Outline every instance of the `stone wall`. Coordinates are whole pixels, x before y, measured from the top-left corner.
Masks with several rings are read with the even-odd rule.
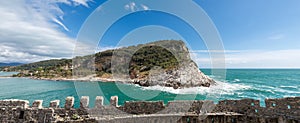
[[[253,123],[300,123],[300,97],[292,97],[276,99],[266,99],[265,101],[266,107],[261,107],[259,100],[248,99],[236,100],[226,100],[220,101],[216,104],[211,101],[202,101],[198,100],[190,101],[171,101],[164,105],[162,101],[147,101],[127,102],[122,106],[118,106],[118,97],[116,96],[111,97],[110,101],[110,105],[103,105],[103,97],[99,96],[96,98],[94,107],[89,107],[89,97],[85,96],[80,99],[80,107],[76,109],[74,107],[74,97],[67,97],[64,106],[60,106],[60,100],[55,100],[50,102],[49,107],[42,107],[43,100],[37,100],[33,102],[31,106],[29,106],[29,101],[25,100],[4,100],[0,101],[0,123],[13,122],[19,123],[20,122],[68,122],[98,122],[121,123],[143,122],[156,123],[168,122],[171,123],[175,122],[182,123],[242,123],[246,122]]]

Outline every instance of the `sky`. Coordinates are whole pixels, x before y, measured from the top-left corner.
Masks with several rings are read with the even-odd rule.
[[[50,59],[65,58],[69,58],[73,57],[74,48],[78,45],[85,45],[91,42],[98,44],[98,51],[109,49],[122,46],[126,46],[153,41],[165,39],[176,39],[185,40],[191,51],[193,58],[201,68],[210,68],[212,62],[207,50],[207,44],[211,40],[206,40],[205,36],[214,36],[205,34],[199,36],[188,26],[195,24],[206,25],[205,19],[198,18],[194,16],[203,14],[197,9],[192,7],[187,7],[189,3],[193,3],[202,9],[209,18],[218,32],[224,48],[226,67],[229,68],[300,68],[300,23],[300,0],[294,0],[285,1],[279,0],[228,0],[224,1],[214,0],[194,0],[181,4],[175,0],[166,0],[163,2],[156,0],[125,0],[121,1],[115,0],[73,0],[1,0],[0,5],[0,62],[18,62],[27,63]],[[196,32],[198,30],[208,31],[208,29],[196,27]],[[156,12],[161,8],[169,13]],[[101,39],[101,30],[106,32]],[[172,16],[174,14],[183,16]],[[184,16],[186,19],[179,18]],[[117,21],[111,18],[117,18]]]

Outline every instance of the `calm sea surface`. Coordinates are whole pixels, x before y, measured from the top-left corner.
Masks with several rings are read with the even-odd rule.
[[[107,104],[111,96],[119,95],[119,104],[122,105],[124,101],[139,100],[162,100],[165,102],[172,100],[214,100],[215,102],[226,99],[233,99],[252,98],[261,100],[261,105],[264,105],[264,98],[278,98],[296,96],[300,96],[300,69],[231,69],[227,70],[226,79],[220,79],[220,77],[211,75],[210,70],[204,68],[203,72],[218,81],[216,85],[209,88],[203,87],[198,87],[186,89],[177,89],[177,90],[170,88],[157,86],[151,87],[140,87],[135,85],[115,83],[93,82],[94,83],[84,82],[51,81],[41,80],[35,80],[24,78],[0,78],[0,99],[23,99],[28,100],[32,103],[33,100],[44,100],[43,105],[48,107],[49,101],[58,99],[61,100],[61,106],[64,105],[64,99],[68,96],[75,96],[75,107],[78,107],[79,104],[78,91],[80,95],[85,94],[90,97],[90,102],[92,106],[96,95],[100,95],[106,98],[105,104]],[[6,76],[14,73],[0,72],[0,76]],[[80,85],[80,89],[76,88],[75,84]]]

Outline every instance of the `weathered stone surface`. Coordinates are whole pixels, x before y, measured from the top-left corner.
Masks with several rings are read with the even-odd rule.
[[[80,108],[84,108],[84,109],[89,107],[89,97],[87,96],[82,96],[80,102]]]
[[[29,106],[29,101],[27,100],[21,100],[14,99],[10,100],[6,100],[0,101],[0,107],[11,108],[11,107],[15,107],[28,108]]]
[[[97,96],[95,100],[95,108],[98,108],[96,109],[103,107],[103,102],[104,100],[102,96]]]
[[[40,109],[44,107],[42,107],[43,100],[35,100],[32,105],[32,108],[36,108]]]
[[[111,106],[118,107],[118,96],[112,96],[110,100],[110,104]]]
[[[55,101],[51,101],[49,107],[52,108],[59,108],[59,106],[60,100],[53,100]]]
[[[150,72],[148,79],[141,79],[133,80],[133,83],[138,84],[141,86],[154,86],[159,85],[161,86],[172,87],[175,89],[180,88],[197,87],[201,86],[208,87],[211,85],[216,83],[214,80],[207,76],[198,69],[197,65],[193,62],[183,62],[180,66],[180,67],[173,70],[165,71],[160,68],[153,68]]]
[[[69,110],[69,109],[73,108],[74,104],[74,97],[67,97],[65,103],[65,109]]]
[[[277,99],[265,99],[266,107],[261,107],[259,101],[259,100],[248,99],[238,100],[225,100],[221,101],[217,104],[213,104],[212,101],[202,101],[198,100],[184,101],[173,101],[165,105],[160,101],[149,102],[147,101],[125,102],[124,106],[117,106],[118,101],[116,96],[113,96],[111,101],[114,105],[102,105],[97,108],[89,108],[83,109],[82,107],[77,109],[73,109],[74,97],[67,97],[66,102],[69,108],[58,108],[58,101],[51,101],[50,106],[52,108],[46,108],[40,107],[42,100],[34,101],[32,108],[24,106],[30,102],[23,100],[6,100],[0,101],[0,122],[3,123],[9,122],[13,123],[26,122],[31,122],[35,123],[44,122],[53,122],[86,123],[86,122],[91,123],[101,122],[108,123],[138,123],[142,122],[153,123],[163,122],[194,123],[245,123],[243,122],[252,123],[300,123],[300,103],[299,105],[300,97],[292,97]],[[88,107],[88,97],[81,98],[81,103],[83,107]],[[103,97],[98,96],[98,101],[103,102]],[[210,111],[211,107],[215,110]]]
[[[162,101],[154,102],[150,102],[142,101],[140,102],[125,102],[125,103],[122,109],[125,112],[131,114],[153,114],[164,109],[165,108],[164,105]]]

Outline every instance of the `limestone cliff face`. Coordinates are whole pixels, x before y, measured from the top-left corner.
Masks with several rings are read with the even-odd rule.
[[[175,89],[179,88],[198,87],[202,86],[207,87],[211,86],[211,85],[215,84],[215,81],[209,77],[199,70],[196,64],[192,62],[185,62],[178,68],[166,71],[160,68],[155,68],[151,70],[149,76],[145,79],[140,79],[134,80],[134,83],[143,86],[153,86],[157,85],[169,87],[173,87]]]

